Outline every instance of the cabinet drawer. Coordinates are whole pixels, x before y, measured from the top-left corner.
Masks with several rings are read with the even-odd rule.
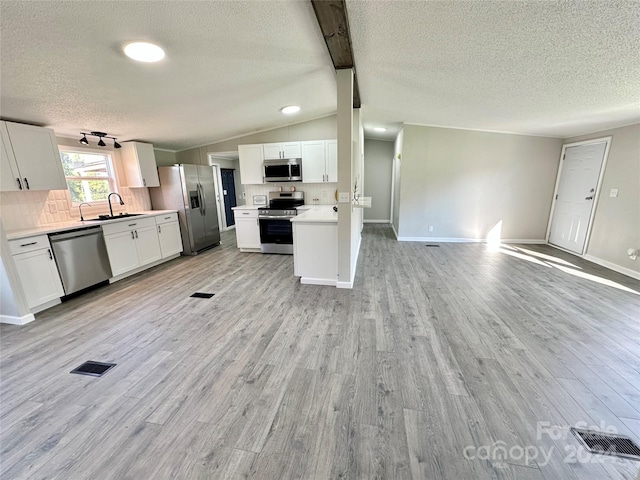
[[[9,241],[10,249],[13,255],[18,254],[29,252],[46,248],[50,248],[49,240],[47,235],[41,235],[39,236],[29,237],[21,239],[11,240]]]
[[[238,209],[233,211],[236,218],[257,218],[258,216],[258,210],[256,209],[247,210],[245,209]]]
[[[165,214],[154,217],[157,225],[178,221],[178,217],[177,213],[173,213]]]
[[[147,217],[141,218],[131,217],[126,220],[113,223],[103,224],[102,227],[104,235],[108,235],[127,231],[134,230],[156,225],[155,217]]]

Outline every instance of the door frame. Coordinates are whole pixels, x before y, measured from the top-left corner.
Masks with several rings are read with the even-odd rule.
[[[612,139],[612,136],[608,136],[564,144],[561,151],[559,164],[556,179],[545,239],[546,244],[572,254],[583,257],[587,253],[590,240],[592,227],[597,207],[600,197],[602,185]],[[606,141],[606,145],[595,191],[587,228],[585,240],[581,253],[576,253],[554,244],[549,243],[552,222],[557,200],[558,190],[563,167],[563,163],[567,148],[590,144],[601,143]]]
[[[214,163],[210,163],[210,165],[213,170],[214,179],[214,183],[216,191],[216,203],[219,222],[220,230],[222,232],[230,229],[226,223],[226,217],[223,206],[224,199],[222,194],[223,190],[220,172],[221,164]]]

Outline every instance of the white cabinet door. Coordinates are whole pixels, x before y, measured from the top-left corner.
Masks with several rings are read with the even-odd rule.
[[[153,145],[140,142],[124,142],[122,145],[121,154],[125,170],[128,187],[157,187],[160,185],[155,158],[153,149]]]
[[[273,144],[262,144],[264,155],[264,160],[275,159],[283,159],[282,148],[282,144],[278,143]]]
[[[150,226],[137,229],[134,231],[135,235],[137,252],[138,252],[139,265],[145,265],[161,259],[162,258],[160,245],[158,235],[155,226]]]
[[[321,183],[326,181],[326,174],[325,141],[308,141],[306,142],[302,142],[302,171],[303,183]]]
[[[257,144],[253,145],[239,145],[238,148],[241,182],[243,184],[264,184],[263,178],[264,174],[263,167],[264,156],[262,144]]]
[[[300,158],[302,153],[301,142],[289,142],[282,144],[282,149],[283,157],[281,157],[285,159],[294,158]]]
[[[327,182],[338,182],[338,169],[337,146],[337,140],[327,140],[326,143],[326,168]]]
[[[29,308],[33,308],[63,296],[64,292],[55,261],[49,248],[21,254],[14,255],[14,259]]]
[[[179,222],[174,222],[164,223],[157,226],[158,230],[158,236],[162,257],[163,259],[182,252],[183,248],[179,226]]]
[[[243,249],[260,249],[261,245],[260,240],[260,233],[258,219],[257,217],[249,218],[242,218],[236,210],[236,235],[238,248]]]
[[[1,122],[0,139],[0,191],[16,191],[20,189],[21,179],[19,183],[18,179],[20,175],[15,159],[6,128],[5,122]]]
[[[114,277],[134,269],[139,266],[139,263],[134,230],[107,235],[104,236],[111,268]]]
[[[6,149],[12,148],[24,190],[66,190],[67,186],[54,131],[50,129],[29,125],[5,122],[10,144],[5,146]]]

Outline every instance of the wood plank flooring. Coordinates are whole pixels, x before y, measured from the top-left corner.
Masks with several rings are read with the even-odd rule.
[[[290,256],[238,253],[233,231],[223,233],[223,245],[195,257],[183,257],[42,312],[26,327],[0,326],[0,477],[4,479],[207,479],[230,478],[291,479],[637,479],[640,462],[587,455],[567,429],[575,425],[614,430],[640,440],[640,283],[547,246],[506,246],[494,253],[481,244],[445,244],[431,249],[420,242],[397,243],[386,225],[365,227],[354,290],[298,284]],[[68,374],[75,367],[88,359],[119,364],[102,378]],[[196,291],[216,293],[212,299],[189,298]]]

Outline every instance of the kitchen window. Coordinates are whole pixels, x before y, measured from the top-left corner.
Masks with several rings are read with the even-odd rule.
[[[117,192],[112,159],[110,153],[67,150],[60,148],[60,154],[64,172],[73,205],[77,205],[83,202],[106,202],[110,192]]]

